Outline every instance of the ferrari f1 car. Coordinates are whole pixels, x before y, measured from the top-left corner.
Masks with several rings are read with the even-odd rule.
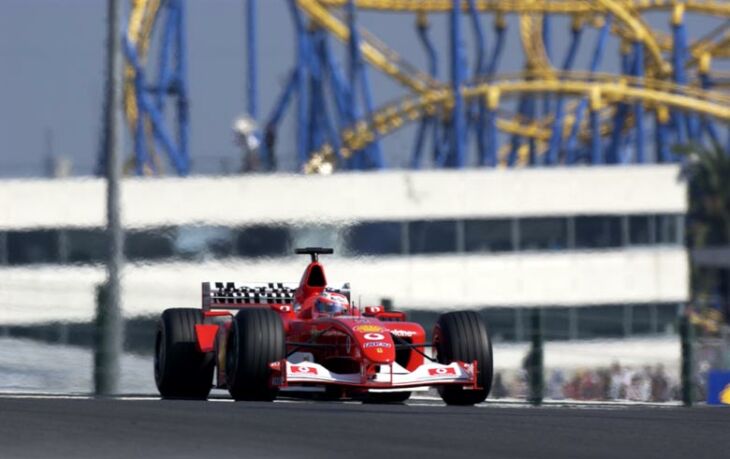
[[[337,289],[328,285],[323,265],[318,261],[318,254],[333,254],[332,249],[306,248],[295,252],[312,256],[297,288],[287,287],[282,283],[244,286],[229,282],[206,282],[202,284],[202,309],[166,309],[161,316],[156,337],[155,378],[160,394],[165,398],[206,399],[212,387],[227,389],[235,400],[273,400],[282,392],[300,395],[318,392],[322,396],[338,399],[357,399],[375,403],[402,402],[408,399],[413,391],[436,387],[446,404],[470,405],[484,401],[490,391],[493,369],[491,344],[486,325],[477,313],[470,311],[449,312],[440,316],[433,330],[431,342],[426,342],[426,332],[420,324],[406,321],[405,313],[388,311],[382,306],[355,306],[350,301],[349,284]]]

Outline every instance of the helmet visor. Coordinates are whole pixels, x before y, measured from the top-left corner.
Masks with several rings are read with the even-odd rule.
[[[333,301],[320,298],[316,301],[315,305],[315,309],[318,313],[331,314],[335,315],[343,313],[346,309],[346,305]]]

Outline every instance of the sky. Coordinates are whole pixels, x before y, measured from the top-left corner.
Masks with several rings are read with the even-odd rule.
[[[99,150],[104,70],[104,52],[106,1],[102,0],[3,0],[0,12],[0,177],[43,175],[45,158],[50,154],[70,158],[74,175],[93,174]],[[244,0],[187,0],[187,27],[191,116],[191,153],[194,173],[217,173],[226,164],[239,164],[240,151],[233,141],[232,122],[246,110]],[[259,104],[262,115],[269,113],[294,62],[295,44],[287,0],[259,0]],[[426,69],[425,53],[416,38],[413,14],[361,13],[360,23],[420,68]],[[415,131],[412,126],[387,139],[384,144],[391,166],[406,167]],[[502,72],[518,71],[523,63],[517,32],[517,18],[513,16],[508,19],[511,32],[500,68]],[[290,115],[280,129],[279,151],[281,167],[289,171],[296,168],[293,138],[294,127]],[[404,90],[371,69],[370,73],[376,106],[405,94]],[[448,44],[447,16],[441,15],[432,19],[433,38],[438,44],[441,60],[441,79],[447,78],[446,48]],[[557,61],[567,45],[568,20],[562,18],[553,23]],[[579,54],[578,67],[584,66],[590,57],[595,39],[595,30],[585,33]],[[610,43],[604,70],[611,70],[616,65],[617,43]],[[713,18],[695,20],[696,30],[707,30],[714,22]],[[490,47],[493,16],[484,16],[484,25]],[[473,42],[470,29],[464,28],[464,40],[469,48]],[[658,16],[651,21],[665,26],[666,17]],[[131,152],[131,142],[127,139],[124,150]]]

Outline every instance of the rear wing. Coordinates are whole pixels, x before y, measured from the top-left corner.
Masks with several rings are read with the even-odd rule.
[[[202,282],[202,307],[204,311],[212,308],[227,309],[237,309],[247,306],[259,306],[275,304],[292,304],[294,300],[294,293],[296,289],[281,282],[250,285],[243,285],[232,282]]]
[[[231,282],[202,282],[202,308],[206,311],[213,309],[238,309],[249,306],[266,306],[274,304],[293,304],[297,284],[278,282],[242,285]],[[350,288],[337,289],[328,287],[324,291],[344,294],[350,301]]]

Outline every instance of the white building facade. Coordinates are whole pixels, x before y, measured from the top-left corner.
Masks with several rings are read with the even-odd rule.
[[[684,242],[684,217],[687,211],[687,191],[677,166],[608,167],[499,170],[345,173],[330,176],[256,175],[210,178],[125,179],[122,188],[123,221],[127,231],[128,262],[123,279],[125,316],[155,314],[168,307],[198,306],[201,281],[297,281],[306,260],[292,254],[295,247],[310,245],[335,246],[336,256],[324,258],[331,283],[351,282],[355,298],[371,304],[388,297],[398,308],[428,311],[461,308],[513,310],[529,307],[573,309],[613,306],[678,305],[689,299],[689,264]],[[0,324],[88,320],[95,314],[95,287],[105,279],[105,184],[100,179],[72,180],[10,180],[0,182]],[[659,312],[649,310],[647,320],[656,322]]]

